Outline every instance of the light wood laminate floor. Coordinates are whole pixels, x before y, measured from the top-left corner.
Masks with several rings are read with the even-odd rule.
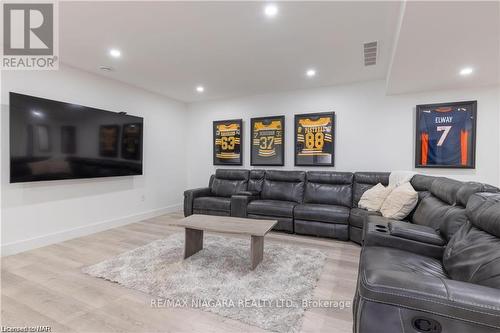
[[[135,223],[3,258],[1,260],[1,326],[50,326],[53,332],[229,332],[267,332],[262,329],[198,309],[151,307],[151,296],[102,279],[87,276],[80,271],[83,266],[87,266],[177,232],[183,232],[182,228],[170,225],[182,218],[181,212],[166,215]],[[271,232],[266,237],[266,242],[271,241],[300,244],[320,249],[327,254],[327,259],[314,293],[314,299],[327,300],[352,300],[355,289],[360,247],[349,242]],[[352,307],[342,309],[324,308],[314,308],[307,310],[303,321],[302,332],[352,332]]]

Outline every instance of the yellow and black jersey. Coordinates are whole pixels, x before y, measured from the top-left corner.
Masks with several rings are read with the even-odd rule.
[[[241,149],[241,125],[238,123],[232,123],[228,124],[215,124],[215,158],[222,162],[226,161],[229,162],[240,159]]]
[[[307,117],[301,118],[296,121],[296,155],[298,164],[306,164],[310,163],[325,164],[329,164],[333,163],[333,116],[329,115],[308,118]]]
[[[255,121],[253,128],[253,138],[252,145],[255,152],[255,149],[259,157],[269,157],[276,156],[279,149],[283,143],[283,130],[282,121],[278,120],[274,120],[267,124],[262,121]]]

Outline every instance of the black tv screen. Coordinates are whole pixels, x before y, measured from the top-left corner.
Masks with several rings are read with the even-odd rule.
[[[141,175],[143,171],[143,118],[89,107],[10,92],[10,183],[55,180],[121,176]]]

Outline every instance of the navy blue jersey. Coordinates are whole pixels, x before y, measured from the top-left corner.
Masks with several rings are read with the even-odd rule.
[[[469,106],[458,106],[456,107],[443,107],[435,109],[425,109],[420,113],[419,126],[419,135],[421,142],[421,165],[454,165],[459,166],[468,164],[469,138],[473,122],[473,113]]]

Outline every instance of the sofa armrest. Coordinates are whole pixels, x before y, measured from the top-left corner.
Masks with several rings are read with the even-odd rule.
[[[424,243],[442,246],[446,244],[445,240],[442,237],[439,232],[432,228],[428,226],[420,225],[398,221],[389,221],[388,226],[390,234],[393,236],[416,241]]]
[[[419,241],[418,238],[425,239],[424,235],[419,235],[418,231],[424,234],[423,230],[417,229],[422,226],[415,225],[408,222],[398,221],[378,216],[368,216],[365,221],[365,225],[363,237],[363,246],[379,246],[399,249],[426,256],[441,259],[445,248],[444,243],[437,245],[438,241],[436,237],[432,236],[427,237],[432,240],[432,242]],[[435,230],[430,231],[423,227],[430,235]],[[392,234],[391,228],[396,230],[396,234]],[[408,227],[408,231],[404,230]]]
[[[236,194],[237,195],[247,196],[251,196],[258,197],[259,196],[259,192],[253,191],[241,191]]]
[[[199,188],[187,190],[184,193],[184,216],[188,216],[193,214],[193,202],[195,198],[199,197],[208,196],[212,196],[211,189],[207,187],[208,188]]]
[[[408,272],[380,270],[369,270],[361,268],[358,288],[360,297],[365,300],[378,303],[389,304],[397,307],[406,308],[451,318],[455,320],[468,322],[500,329],[500,290],[475,284],[447,279],[446,278],[412,272]]]
[[[246,218],[247,216],[247,205],[253,200],[259,199],[258,198],[258,196],[250,195],[238,195],[240,194],[231,196],[231,216],[236,217],[241,217]]]

